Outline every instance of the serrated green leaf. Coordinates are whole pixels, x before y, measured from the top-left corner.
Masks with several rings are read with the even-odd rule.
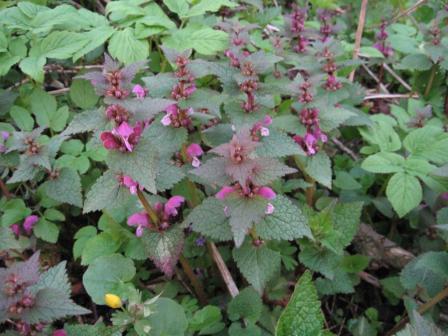
[[[108,170],[99,178],[97,180],[86,195],[86,199],[84,204],[83,213],[105,209],[112,209],[121,205],[126,204],[126,202],[129,197],[129,191],[119,185],[117,178],[117,174],[110,170]]]
[[[148,41],[136,39],[133,28],[126,28],[123,30],[114,32],[109,42],[108,49],[112,57],[116,59],[125,64],[130,64],[147,59],[149,55],[149,46],[147,42]]]
[[[34,125],[34,121],[30,114],[27,110],[22,107],[18,106],[13,106],[10,111],[10,115],[18,127],[23,131],[30,131],[32,130]]]
[[[361,166],[364,170],[375,173],[389,173],[402,172],[404,169],[405,159],[400,155],[394,153],[384,152],[380,152],[375,154],[368,156],[363,162]]]
[[[44,73],[43,68],[46,62],[46,57],[42,56],[30,56],[25,58],[19,63],[19,65],[20,69],[26,74],[41,84],[44,80]]]
[[[73,119],[65,130],[62,134],[67,135],[77,134],[78,133],[82,133],[104,128],[108,121],[105,117],[104,111],[100,109],[92,110],[85,111],[79,114],[76,114]]]
[[[59,290],[64,293],[69,297],[71,292],[71,287],[69,281],[66,271],[66,261],[62,261],[57,265],[48,269],[48,270],[41,274],[38,283],[33,286],[31,290],[36,291],[46,288],[50,288]]]
[[[314,155],[308,158],[305,169],[306,173],[310,176],[315,180],[326,187],[331,189],[332,181],[332,177],[331,160],[325,152],[321,151]]]
[[[267,282],[273,278],[280,269],[281,257],[279,253],[270,249],[264,244],[257,247],[254,246],[248,240],[239,248],[234,248],[232,253],[235,260],[240,271],[251,285],[261,294]]]
[[[48,58],[59,59],[64,59],[71,58],[73,54],[86,45],[89,41],[81,34],[72,32],[64,31],[54,31],[46,37],[40,41],[38,51],[33,46],[31,53],[34,56],[44,56]]]
[[[312,274],[307,270],[300,278],[295,287],[294,292],[287,306],[279,318],[276,328],[276,336],[305,336],[318,335],[322,332],[324,324],[324,318],[320,306],[320,302],[318,299],[317,292],[312,280]]]
[[[168,276],[173,274],[175,265],[176,265],[183,248],[184,238],[183,230],[179,225],[161,233],[146,231],[142,238],[145,246],[150,258],[158,268]]]
[[[273,213],[265,216],[261,222],[257,224],[255,228],[257,233],[262,239],[272,240],[291,240],[304,237],[312,238],[311,231],[307,224],[307,219],[302,214],[301,210],[297,207],[286,197],[282,195],[278,195],[274,200],[269,202],[274,206],[275,209]]]
[[[140,141],[133,151],[124,153],[116,151],[109,151],[106,161],[109,167],[113,171],[120,172],[131,177],[135,181],[136,181],[150,192],[155,194],[157,190],[156,187],[156,175],[158,170],[156,149],[150,141],[143,136]]]
[[[52,222],[47,220],[44,218],[40,218],[38,222],[36,224],[33,229],[33,232],[36,237],[48,242],[52,243],[56,243],[58,239],[59,233],[59,229],[57,225]]]
[[[393,175],[389,181],[386,190],[386,194],[388,199],[391,203],[394,209],[401,218],[410,211],[419,205],[422,199],[422,188],[418,179],[414,176],[410,175],[406,173],[401,172]]]
[[[66,203],[80,207],[82,207],[81,181],[77,172],[72,169],[68,168],[62,168],[59,173],[58,177],[52,180],[47,181],[44,188],[47,196],[53,199],[62,203]]]
[[[198,232],[205,236],[217,241],[227,241],[233,238],[228,221],[228,217],[225,216],[223,202],[213,197],[209,197],[203,201],[200,205],[194,208],[188,215],[182,225],[186,227],[191,224],[194,231]]]
[[[256,152],[259,156],[264,157],[280,158],[292,155],[305,155],[301,147],[297,144],[288,136],[284,133],[280,131],[274,129],[270,131],[269,136],[261,138],[261,144],[256,150]]]

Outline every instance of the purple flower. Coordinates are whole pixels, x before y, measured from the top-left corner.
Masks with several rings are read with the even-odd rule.
[[[177,209],[183,204],[185,200],[184,197],[180,196],[173,196],[165,203],[164,210],[164,214],[168,217],[172,216],[176,216],[178,213]]]
[[[172,104],[166,108],[165,112],[166,112],[165,116],[162,118],[161,123],[165,126],[171,126],[176,128],[183,127],[190,127],[192,123],[190,116],[194,113],[192,108],[184,109],[180,109],[177,104]]]
[[[31,234],[34,226],[39,220],[39,217],[35,215],[31,215],[26,217],[23,223],[23,227],[25,231],[27,234]]]
[[[204,152],[203,151],[199,144],[193,143],[187,147],[186,152],[188,157],[191,161],[192,162],[192,166],[196,168],[200,166],[201,163],[198,157],[202,156]]]
[[[145,98],[146,94],[147,94],[147,90],[143,87],[140,85],[138,84],[133,87],[132,91],[135,95],[138,98],[136,99],[141,99]]]
[[[12,224],[10,227],[11,231],[13,232],[16,237],[19,237],[20,233],[20,228],[18,224]]]
[[[201,236],[195,240],[195,243],[196,245],[201,247],[205,245],[206,241],[206,238],[202,236]]]
[[[67,336],[67,334],[65,330],[63,329],[59,329],[54,331],[52,336]]]
[[[220,191],[215,195],[216,198],[221,200],[225,199],[228,195],[236,191],[235,188],[236,187],[225,186],[223,187],[222,187]]]
[[[263,186],[265,187],[261,187],[256,191],[256,195],[257,194],[262,197],[268,200],[271,200],[275,198],[276,196],[276,194],[271,188],[267,187]]]
[[[134,147],[138,143],[141,134],[143,130],[141,125],[139,124],[132,128],[127,122],[122,122],[119,126],[110,131],[103,132],[100,136],[103,143],[103,146],[107,149],[117,149],[123,152],[132,152]]]
[[[151,223],[149,215],[144,211],[141,212],[135,213],[128,218],[127,223],[128,225],[132,227],[136,227],[136,236],[138,237],[142,237],[144,228],[149,228],[151,227]]]
[[[141,186],[135,181],[130,177],[125,175],[126,176],[122,176],[122,178],[120,182],[126,187],[129,189],[130,193],[134,195],[137,194],[138,189],[143,190],[143,187]]]
[[[1,136],[4,142],[5,141],[9,138],[9,132],[5,131],[1,131]]]

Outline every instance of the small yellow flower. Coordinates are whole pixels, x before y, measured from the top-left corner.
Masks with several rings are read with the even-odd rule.
[[[118,296],[114,294],[108,294],[110,293],[106,294],[105,293],[104,300],[107,306],[114,309],[120,308],[122,306],[122,302],[119,296]]]

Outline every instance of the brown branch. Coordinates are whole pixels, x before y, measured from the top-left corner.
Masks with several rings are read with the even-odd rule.
[[[416,93],[409,93],[407,94],[374,94],[368,95],[363,99],[366,100],[385,99],[404,99],[415,98],[419,98],[419,95]]]
[[[396,79],[401,85],[407,89],[407,90],[412,91],[412,87],[403,80],[396,72],[385,63],[383,63],[383,65],[384,69],[390,73],[390,75]]]
[[[51,91],[46,92],[53,95],[59,95],[64,94],[70,91],[70,88],[63,88],[55,90]]]
[[[383,85],[381,81],[365,64],[361,64],[361,65],[366,72],[373,78],[380,87],[380,88],[383,92],[388,94],[390,93],[384,84]]]
[[[239,292],[238,288],[229,271],[223,259],[216,246],[213,242],[207,242],[207,246],[212,257],[221,275],[229,293],[233,297],[238,296]]]
[[[0,189],[2,192],[2,194],[7,198],[5,199],[9,199],[13,197],[12,193],[11,193],[6,185],[3,181],[3,180],[0,179]]]
[[[404,16],[407,16],[411,14],[419,8],[417,7],[419,7],[427,2],[427,0],[419,0],[412,6],[406,10],[400,13],[392,19],[389,23],[390,24],[394,23],[395,22],[399,19]]]
[[[374,276],[364,271],[362,271],[358,273],[358,276],[364,281],[368,283],[377,288],[381,288],[381,285],[379,280]]]
[[[369,225],[361,223],[360,227],[356,236],[355,237],[353,242],[356,248],[364,255],[370,256],[374,260],[376,261],[398,269],[402,269],[408,263],[416,257],[410,252],[402,248],[395,243],[384,236],[378,233]]]
[[[185,273],[189,279],[194,289],[199,301],[202,305],[206,305],[208,300],[203,287],[199,280],[198,280],[196,275],[194,273],[187,259],[181,254],[179,258],[179,260],[183,269]]]
[[[357,29],[355,37],[355,44],[353,54],[353,60],[357,59],[359,54],[363,32],[365,24],[366,12],[367,10],[368,0],[362,0]],[[349,77],[349,81],[353,82],[355,74],[356,69],[355,69],[350,73]]]
[[[448,297],[448,287],[447,287],[434,296],[431,300],[420,306],[417,310],[418,313],[422,315],[430,309],[435,305],[443,300],[447,297]],[[405,324],[409,322],[409,317],[406,317],[401,320],[388,332],[387,332],[386,336],[391,336],[396,334],[401,328],[405,326]]]
[[[341,141],[334,137],[330,139],[337,147],[347,154],[354,160],[356,161],[359,160],[359,157],[350,149],[344,145]]]

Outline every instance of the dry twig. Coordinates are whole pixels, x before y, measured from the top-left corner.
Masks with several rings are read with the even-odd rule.
[[[358,25],[355,37],[355,44],[353,54],[353,60],[357,59],[360,49],[363,32],[365,23],[366,12],[367,10],[368,0],[362,0],[361,8],[359,18]],[[355,69],[350,73],[349,77],[349,81],[353,82],[355,74]]]

